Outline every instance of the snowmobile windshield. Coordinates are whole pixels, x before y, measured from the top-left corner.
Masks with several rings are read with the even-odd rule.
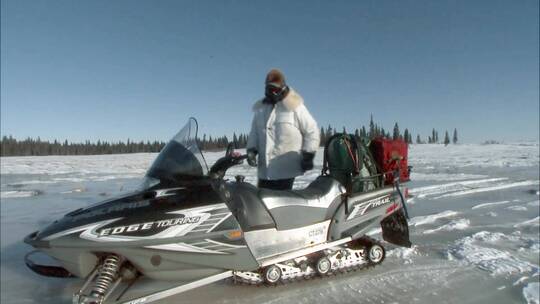
[[[208,168],[200,149],[199,150],[197,137],[198,127],[197,121],[193,118],[190,118],[187,123],[169,142],[162,150],[157,157],[148,171],[142,187],[149,188],[159,183],[172,185],[177,184],[183,181],[197,179],[204,177],[208,172]]]

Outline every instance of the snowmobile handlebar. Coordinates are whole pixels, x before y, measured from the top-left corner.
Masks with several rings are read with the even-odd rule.
[[[217,160],[211,168],[209,172],[209,176],[215,179],[223,179],[224,176],[227,170],[232,167],[237,165],[242,164],[244,159],[247,159],[248,155],[246,154],[241,154],[228,149],[225,156]]]

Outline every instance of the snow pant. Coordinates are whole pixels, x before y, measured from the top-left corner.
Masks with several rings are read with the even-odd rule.
[[[264,188],[274,190],[291,190],[293,185],[294,181],[295,178],[292,178],[288,179],[271,180],[259,179],[258,182],[258,187],[260,188]]]

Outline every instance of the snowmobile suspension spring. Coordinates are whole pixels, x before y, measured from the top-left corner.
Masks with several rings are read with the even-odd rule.
[[[119,269],[120,263],[120,256],[113,254],[109,254],[105,259],[99,270],[96,280],[92,289],[91,294],[98,294],[103,296],[107,291],[112,283],[116,278]]]

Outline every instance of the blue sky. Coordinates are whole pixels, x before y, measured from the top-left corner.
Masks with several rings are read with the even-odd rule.
[[[370,114],[388,130],[396,122],[425,138],[435,126],[440,134],[457,127],[463,141],[539,139],[539,2],[535,0],[511,1],[136,1],[51,1],[1,0],[1,134],[23,138],[28,136],[72,140],[169,139],[191,115],[198,118],[202,132],[217,135],[248,131],[251,119],[251,106],[262,94],[265,72],[272,67],[282,68],[290,84],[302,94],[309,109],[320,125],[345,126],[350,129],[368,124]]]

